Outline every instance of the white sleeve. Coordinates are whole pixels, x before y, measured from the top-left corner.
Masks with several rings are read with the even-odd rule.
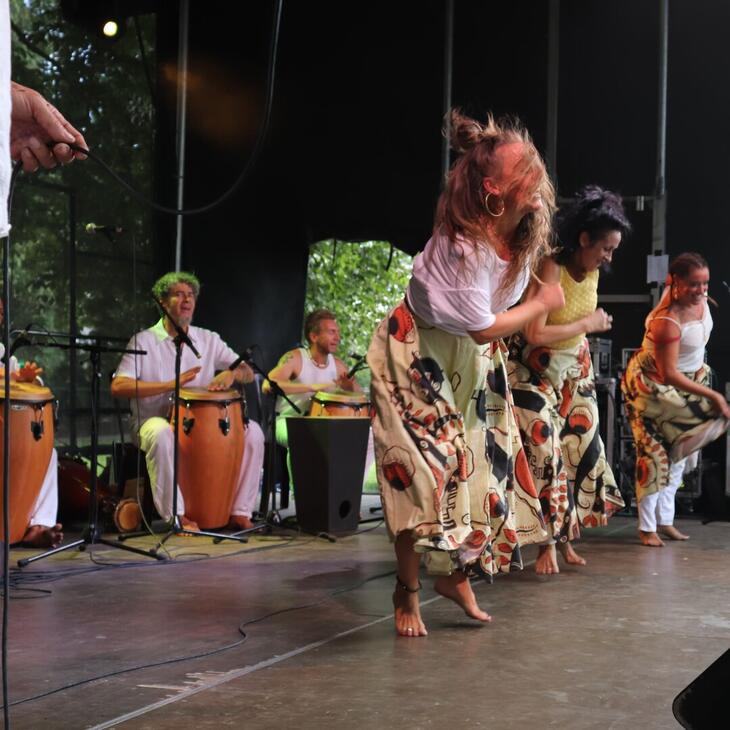
[[[213,357],[215,370],[222,370],[226,369],[238,358],[238,354],[230,348],[227,344],[217,333],[213,333],[214,344],[213,348],[214,352]]]
[[[125,353],[122,358],[115,372],[113,377],[121,376],[136,379],[141,379],[141,372],[144,355],[136,355],[129,353]],[[126,349],[146,349],[139,345],[139,337],[133,337],[127,345]]]

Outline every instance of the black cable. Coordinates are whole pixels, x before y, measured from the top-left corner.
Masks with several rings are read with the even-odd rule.
[[[9,595],[10,590],[9,577],[9,561],[10,527],[9,513],[10,471],[9,467],[10,455],[10,377],[11,361],[9,355],[10,346],[9,339],[10,291],[9,271],[10,265],[10,237],[9,232],[4,241],[3,282],[3,293],[5,300],[3,328],[3,345],[7,359],[4,370],[4,394],[3,411],[4,415],[3,440],[3,519],[3,609],[1,646],[2,662],[2,690],[4,710],[4,727],[9,730],[10,726],[9,712],[7,707],[8,687],[8,672],[7,655],[8,633]],[[7,205],[9,219],[17,176],[23,164],[19,161],[13,166],[9,187]]]
[[[150,70],[144,45],[144,41],[142,36],[141,29],[137,15],[136,14],[132,16],[142,64],[149,89],[150,95],[154,108],[158,108],[157,96],[155,87]]]
[[[248,635],[243,631],[244,627],[259,623],[276,616],[286,613],[303,610],[321,605],[332,598],[353,591],[370,582],[378,579],[395,575],[396,571],[392,570],[368,577],[353,585],[331,591],[320,600],[309,603],[276,610],[255,618],[240,623],[238,629],[243,638],[237,641],[214,650],[197,654],[173,658],[126,668],[88,678],[49,690],[43,693],[11,702],[10,707],[38,700],[59,692],[85,685],[100,680],[150,668],[203,658],[224,652],[242,645],[248,639]]]
[[[50,147],[63,143],[75,151],[83,153],[98,164],[133,196],[144,204],[159,212],[177,216],[194,215],[207,212],[217,207],[230,198],[245,180],[259,155],[268,132],[272,110],[275,79],[275,75],[283,0],[276,0],[276,8],[274,14],[274,27],[272,33],[269,60],[269,66],[264,117],[261,132],[257,138],[250,156],[242,171],[229,189],[210,203],[193,208],[183,209],[173,208],[159,204],[139,192],[97,156],[89,150],[73,143],[63,142],[51,142]]]

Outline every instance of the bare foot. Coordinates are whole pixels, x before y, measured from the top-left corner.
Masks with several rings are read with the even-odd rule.
[[[570,541],[558,543],[558,547],[564,560],[570,565],[586,565],[587,561],[574,550]]]
[[[453,601],[463,609],[467,616],[483,622],[490,622],[492,619],[490,615],[479,608],[468,577],[461,571],[456,571],[449,576],[441,576],[434,582],[434,589],[441,595]]]
[[[392,596],[394,608],[396,631],[400,636],[411,637],[426,636],[427,632],[421,617],[418,596],[419,587],[412,586],[412,590],[407,590],[401,582],[397,579],[395,591]]]
[[[647,546],[658,547],[663,547],[665,544],[657,534],[656,532],[648,532],[639,530],[639,536],[641,541],[643,545]]]
[[[188,518],[184,515],[180,515],[180,522],[182,527],[187,530],[196,532],[200,531],[199,525],[194,521]]]
[[[535,564],[535,572],[539,575],[559,574],[559,568],[557,562],[556,551],[554,543],[549,545],[543,545],[539,546],[539,550],[538,557]]]
[[[658,532],[672,540],[677,540],[681,541],[688,540],[690,536],[681,532],[673,525],[658,525]]]
[[[253,528],[254,524],[249,516],[241,515],[231,515],[228,524],[228,528],[233,529],[245,530]]]
[[[51,527],[40,525],[32,525],[28,527],[21,541],[23,545],[40,548],[54,548],[59,546],[63,539],[62,525],[58,523]]]

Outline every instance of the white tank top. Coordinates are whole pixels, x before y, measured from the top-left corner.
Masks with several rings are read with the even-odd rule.
[[[643,346],[653,354],[654,350],[654,344],[648,336],[648,329],[653,319],[666,319],[679,326],[680,332],[679,352],[677,363],[677,369],[684,373],[694,373],[701,367],[704,361],[705,349],[713,327],[713,322],[708,303],[705,303],[702,319],[682,323],[671,317],[665,316],[650,318],[646,320],[647,335],[645,335]]]
[[[290,381],[291,383],[308,384],[331,382],[337,379],[337,367],[335,357],[329,353],[325,367],[320,367],[312,360],[308,348],[300,347],[298,351],[301,358],[301,369],[298,377]],[[290,395],[287,397],[301,409],[302,413],[298,415],[286,401],[279,397],[277,403],[277,413],[283,417],[307,414],[309,402],[312,394],[303,393]]]

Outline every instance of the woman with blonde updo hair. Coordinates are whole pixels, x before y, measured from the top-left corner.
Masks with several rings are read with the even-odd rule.
[[[564,305],[559,284],[540,285],[534,299],[516,306],[540,255],[550,247],[554,192],[543,162],[527,132],[515,121],[496,121],[489,115],[484,125],[454,110],[450,122],[452,147],[460,154],[449,173],[438,204],[433,235],[415,261],[405,299],[394,308],[375,331],[367,358],[372,371],[371,393],[376,412],[373,424],[379,483],[387,527],[395,545],[398,570],[393,598],[397,633],[406,637],[426,635],[418,603],[420,557],[425,553],[428,572],[437,576],[434,590],[457,603],[473,619],[489,622],[490,616],[478,606],[467,575],[489,576],[523,566],[519,546],[543,540],[546,535],[537,497],[514,418],[506,370],[506,348],[501,338],[522,328],[531,319]]]
[[[723,395],[708,386],[710,370],[703,359],[713,324],[708,303],[709,268],[704,258],[696,253],[682,253],[671,262],[665,291],[660,302],[647,317],[642,345],[629,361],[621,386],[636,447],[636,467],[635,484],[639,515],[639,537],[645,546],[663,547],[664,543],[658,533],[673,540],[689,539],[674,526],[674,496],[681,482],[687,457],[718,437],[729,427],[730,409]]]

